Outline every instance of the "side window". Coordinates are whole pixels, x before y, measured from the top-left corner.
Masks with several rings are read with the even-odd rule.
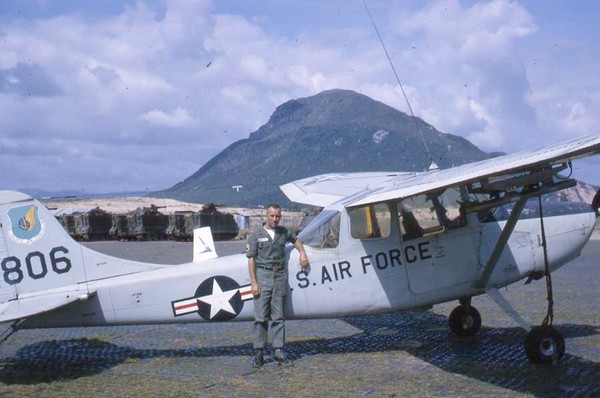
[[[408,240],[443,233],[448,230],[462,227],[466,225],[466,219],[464,213],[464,209],[461,203],[460,191],[456,188],[450,188],[442,192],[437,192],[419,195],[402,200],[397,206],[398,212],[398,218],[403,240]]]
[[[440,220],[445,227],[450,230],[460,228],[466,226],[466,218],[465,209],[463,205],[461,195],[459,189],[453,187],[446,190],[438,196],[434,196],[435,200],[437,200],[438,206],[440,213]]]
[[[351,209],[348,212],[350,218],[351,232],[351,236],[356,239],[365,239],[384,238],[390,236],[391,226],[391,214],[386,203],[378,203],[380,204],[369,205]]]

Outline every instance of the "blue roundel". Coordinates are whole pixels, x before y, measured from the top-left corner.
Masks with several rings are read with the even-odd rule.
[[[240,285],[233,279],[225,276],[214,276],[203,281],[196,290],[195,295],[198,301],[198,314],[204,319],[211,321],[228,321],[234,319],[241,311],[243,307],[243,303],[239,289]]]

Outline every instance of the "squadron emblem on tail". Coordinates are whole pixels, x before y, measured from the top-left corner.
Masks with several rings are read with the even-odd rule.
[[[9,231],[9,236],[18,243],[25,244],[30,244],[36,241],[42,237],[45,230],[44,224],[39,218],[37,205],[27,205],[10,209],[7,211],[12,226]]]

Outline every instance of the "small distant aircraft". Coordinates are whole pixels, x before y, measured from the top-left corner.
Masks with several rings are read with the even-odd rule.
[[[454,300],[460,303],[449,316],[449,327],[457,336],[474,336],[481,327],[481,315],[471,304],[471,297],[487,294],[528,332],[525,342],[526,355],[535,363],[549,363],[559,360],[565,352],[565,340],[553,326],[551,272],[580,255],[596,224],[596,210],[588,204],[542,201],[540,196],[576,185],[576,181],[561,174],[570,169],[572,160],[600,153],[600,134],[532,151],[508,155],[448,169],[416,173],[346,173],[322,175],[285,184],[281,189],[293,201],[325,208],[301,233],[311,265],[303,271],[298,265],[298,252],[287,246],[289,289],[285,311],[288,319],[325,318],[414,309]],[[253,320],[252,296],[245,254],[217,258],[211,235],[205,231],[195,236],[199,248],[195,262],[172,266],[129,261],[94,252],[72,240],[48,210],[36,200],[19,192],[0,191],[0,269],[0,322],[13,322],[13,329],[25,328]],[[546,278],[550,300],[543,325],[531,328],[497,290],[516,281]]]

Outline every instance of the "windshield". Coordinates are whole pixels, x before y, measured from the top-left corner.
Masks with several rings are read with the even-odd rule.
[[[298,237],[304,245],[310,246],[316,248],[334,248],[338,246],[339,242],[339,236],[341,215],[339,211],[328,210],[324,210],[300,233]]]

